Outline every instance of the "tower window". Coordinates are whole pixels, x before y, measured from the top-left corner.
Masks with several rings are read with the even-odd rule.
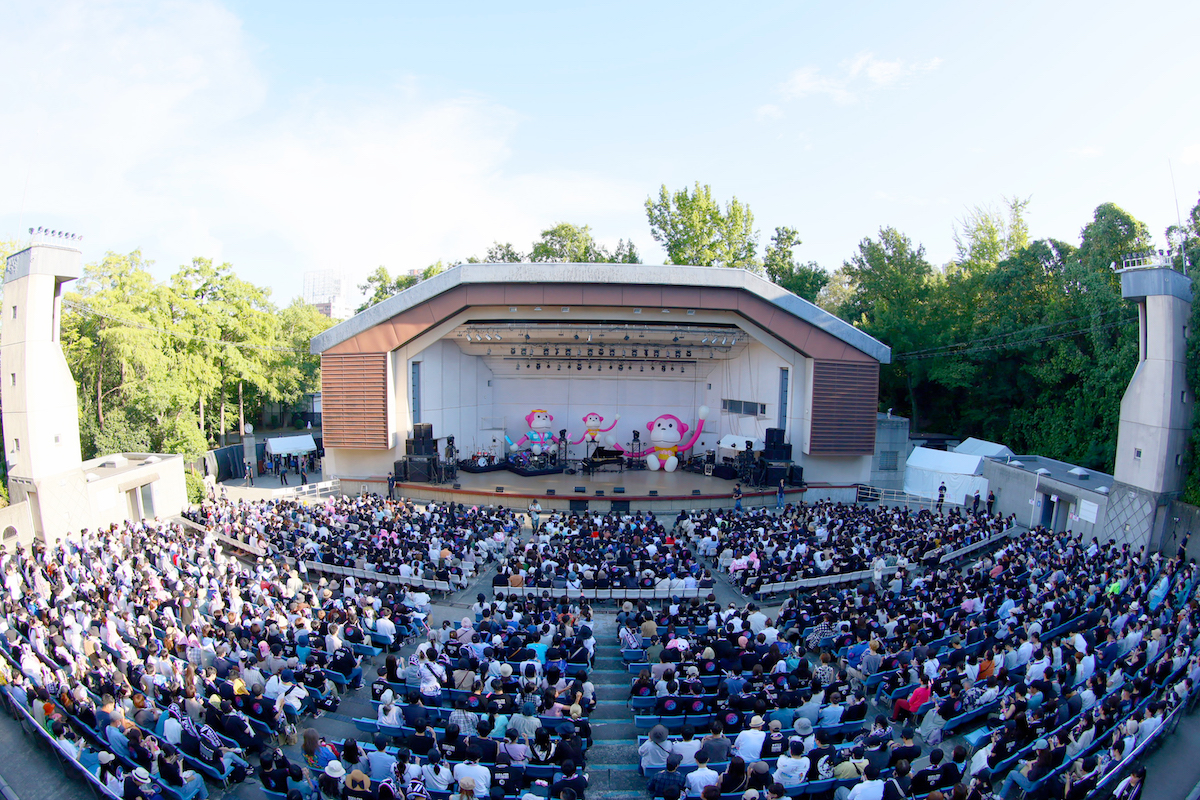
[[[12,317],[14,320],[17,319],[17,306],[13,305],[11,308]]]
[[[1177,454],[1175,458],[1175,463],[1177,467],[1181,467],[1182,465],[1182,454]]]
[[[57,433],[54,437],[54,442],[56,445],[61,444],[61,436]]]
[[[1139,448],[1135,448],[1134,455],[1134,460],[1140,460],[1142,456],[1142,450]]]
[[[15,373],[10,373],[10,380],[11,386],[15,387],[16,385],[16,373],[14,372]]]
[[[20,452],[20,443],[19,439],[14,439],[14,449],[16,452]]]

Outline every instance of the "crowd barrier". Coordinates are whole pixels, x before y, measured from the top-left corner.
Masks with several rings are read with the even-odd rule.
[[[847,573],[842,573],[795,580],[765,585],[758,590],[757,595],[765,595],[801,589],[812,589],[846,583],[860,583],[874,580],[874,570],[863,570]],[[940,564],[950,563],[1006,539],[1011,538],[1019,533],[1019,528],[1013,527],[1000,533],[942,555],[939,559]],[[884,577],[890,577],[896,573],[897,567],[892,566],[884,568],[881,572]],[[921,561],[932,557],[932,553],[927,551]]]
[[[388,584],[402,585],[426,589],[432,592],[440,592],[447,596],[452,590],[449,582],[415,577],[406,577],[381,573],[376,571],[330,564],[317,561],[307,560],[303,562],[307,571],[323,573],[345,577],[352,577],[364,581],[382,582]]]

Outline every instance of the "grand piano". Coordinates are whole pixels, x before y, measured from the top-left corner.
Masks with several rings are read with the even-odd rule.
[[[589,458],[583,460],[581,467],[584,472],[591,474],[607,467],[615,467],[617,471],[624,471],[625,456],[623,452],[615,449],[608,449],[597,446]]]

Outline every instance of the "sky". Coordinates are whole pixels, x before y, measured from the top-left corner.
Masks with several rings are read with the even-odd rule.
[[[646,197],[702,182],[722,201],[735,197],[750,206],[764,247],[776,225],[799,229],[798,258],[834,270],[882,226],[893,226],[923,245],[934,265],[952,258],[954,223],[976,205],[999,206],[1005,197],[1028,197],[1031,235],[1075,242],[1097,205],[1112,201],[1147,223],[1163,247],[1163,230],[1195,204],[1200,188],[1200,108],[1191,85],[1200,69],[1200,3],[652,3],[496,3],[125,2],[0,2],[0,239],[21,238],[31,225],[81,233],[86,261],[139,248],[162,278],[197,255],[230,262],[241,277],[269,287],[280,304],[300,295],[304,271],[334,268],[356,283],[381,264],[394,273],[482,254],[494,240],[527,250],[540,231],[562,221],[589,226],[602,243],[632,238],[647,263],[665,259],[645,220]]]

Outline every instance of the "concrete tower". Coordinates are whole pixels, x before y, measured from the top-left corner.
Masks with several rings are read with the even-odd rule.
[[[1118,541],[1155,549],[1161,541],[1166,504],[1183,490],[1185,472],[1184,459],[1190,431],[1193,400],[1186,379],[1186,342],[1193,298],[1190,279],[1153,255],[1126,258],[1120,270],[1123,298],[1137,303],[1139,328],[1139,362],[1121,402],[1116,460],[1104,532]]]
[[[35,243],[7,259],[4,279],[2,321],[0,328],[0,397],[3,403],[4,448],[12,502],[28,499],[36,533],[44,534],[44,516],[55,518],[55,523],[65,523],[74,515],[63,505],[88,507],[82,469],[76,388],[59,341],[63,286],[81,275],[82,252],[66,245]]]

